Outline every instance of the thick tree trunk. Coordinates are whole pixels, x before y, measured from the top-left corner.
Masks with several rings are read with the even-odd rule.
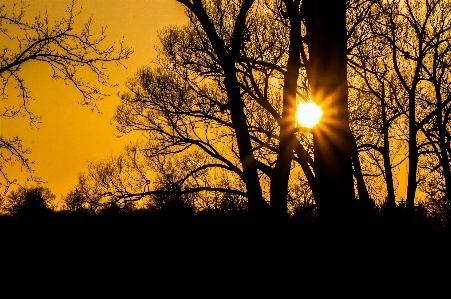
[[[324,221],[333,223],[344,222],[353,217],[357,211],[354,190],[352,164],[352,136],[349,126],[347,80],[347,70],[346,0],[310,0],[304,10],[308,41],[309,61],[307,71],[313,99],[317,103],[322,107],[324,114],[321,124],[317,125],[313,131],[314,151],[314,164],[317,195],[315,199],[318,206],[319,217]]]

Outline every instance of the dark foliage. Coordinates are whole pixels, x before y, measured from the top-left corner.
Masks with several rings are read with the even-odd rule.
[[[20,217],[28,217],[43,216],[51,212],[52,204],[55,199],[55,195],[48,188],[40,186],[34,187],[20,187],[15,191],[13,190],[6,198],[3,203],[3,207],[7,213],[13,216]]]

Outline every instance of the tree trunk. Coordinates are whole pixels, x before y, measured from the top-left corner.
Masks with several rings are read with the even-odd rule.
[[[407,186],[406,211],[406,217],[409,219],[413,217],[415,212],[415,197],[417,186],[417,178],[416,176],[418,164],[418,151],[416,138],[417,136],[417,128],[415,120],[416,119],[415,106],[415,100],[416,80],[412,85],[413,86],[409,94],[409,142],[408,146],[409,152],[408,171]]]
[[[244,105],[241,98],[238,82],[236,78],[236,70],[231,71],[225,71],[225,84],[229,101],[228,106],[230,110],[232,123],[236,135],[239,152],[243,170],[243,180],[246,186],[248,198],[248,206],[250,212],[258,217],[266,217],[267,204],[263,198],[260,182],[257,169],[257,162],[254,156],[249,132],[244,111]]]
[[[392,168],[390,160],[389,133],[389,124],[387,120],[386,110],[385,95],[385,90],[383,85],[381,101],[382,123],[383,145],[382,152],[385,171],[385,176],[387,191],[387,197],[386,201],[387,207],[389,214],[393,214],[396,208],[395,195],[393,176],[392,172]]]
[[[309,57],[307,72],[313,100],[322,107],[324,115],[321,122],[313,131],[314,153],[314,165],[317,195],[315,199],[317,203],[319,216],[324,222],[335,223],[343,223],[353,218],[356,212],[352,166],[352,136],[349,126],[347,78],[347,60],[346,5],[346,0],[312,0],[304,2],[304,13],[307,32],[307,38]]]
[[[365,215],[369,215],[374,209],[374,203],[369,194],[364,179],[363,173],[360,162],[359,157],[357,145],[353,136],[350,136],[350,140],[353,142],[352,147],[352,162],[354,170],[354,176],[356,180],[359,199],[360,212]]]
[[[446,129],[446,115],[445,118],[445,122],[443,121],[444,117],[441,108],[443,104],[440,87],[438,84],[435,84],[435,89],[437,102],[435,107],[441,111],[437,111],[436,118],[436,126],[438,130],[439,138],[438,142],[440,150],[440,154],[438,156],[443,172],[444,179],[446,192],[446,198],[451,205],[451,170],[448,155],[448,151],[447,134],[449,134]]]
[[[292,7],[287,7],[291,25],[290,36],[289,55],[287,63],[287,70],[284,78],[282,119],[280,127],[280,141],[277,153],[277,158],[274,170],[274,174],[271,178],[270,200],[270,204],[274,220],[279,225],[284,223],[287,218],[287,209],[288,187],[291,166],[297,141],[295,134],[296,97],[297,87],[297,83],[299,75],[299,70],[301,66],[300,57],[301,48],[300,29],[299,6],[293,4]]]

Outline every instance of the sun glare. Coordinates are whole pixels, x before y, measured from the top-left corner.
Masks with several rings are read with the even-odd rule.
[[[313,128],[320,120],[323,113],[320,107],[315,104],[316,103],[310,102],[306,102],[308,103],[300,103],[297,108],[296,116],[296,120],[298,124],[304,127],[311,128]]]

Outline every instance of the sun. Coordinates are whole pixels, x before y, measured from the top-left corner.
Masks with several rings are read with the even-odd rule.
[[[319,122],[321,118],[323,113],[320,107],[318,106],[314,103],[310,101],[311,102],[303,102],[299,104],[298,104],[297,108],[296,117],[296,121],[299,125],[303,127],[312,128]]]

